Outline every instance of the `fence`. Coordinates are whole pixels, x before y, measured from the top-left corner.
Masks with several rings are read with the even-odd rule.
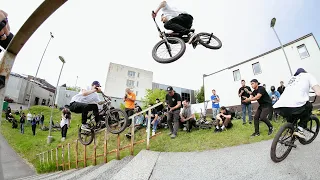
[[[116,155],[116,159],[120,161],[120,152],[126,149],[130,149],[130,155],[134,156],[134,146],[143,142],[147,141],[146,149],[149,150],[150,148],[150,139],[157,136],[162,133],[160,132],[151,137],[150,136],[151,113],[151,109],[152,109],[162,104],[161,102],[154,105],[144,110],[129,117],[129,119],[132,119],[131,130],[131,143],[121,147],[121,138],[120,133],[114,136],[117,136],[116,141],[116,149],[111,149],[113,150],[108,151],[108,136],[113,134],[108,133],[106,129],[100,132],[104,132],[103,149],[103,154],[97,154],[96,136],[94,136],[93,143],[93,150],[92,155],[88,157],[87,149],[89,145],[84,145],[80,144],[83,148],[83,155],[82,159],[79,155],[80,151],[79,150],[79,144],[78,139],[74,142],[74,146],[69,143],[65,145],[60,145],[53,149],[35,155],[39,157],[40,165],[45,163],[50,164],[55,164],[57,171],[61,166],[62,170],[71,169],[73,164],[74,164],[77,169],[79,168],[79,163],[83,161],[83,167],[87,167],[87,162],[91,160],[93,165],[97,165],[97,158],[103,157],[103,162],[106,163],[108,162],[108,155],[115,153]],[[140,141],[135,142],[134,137],[135,132],[134,129],[135,123],[134,118],[137,116],[149,111],[148,112],[147,135],[146,139],[138,140]],[[71,155],[70,151],[72,147],[74,148],[75,152],[75,157],[73,161]],[[55,160],[53,159],[55,155]],[[64,157],[67,156],[67,158]]]

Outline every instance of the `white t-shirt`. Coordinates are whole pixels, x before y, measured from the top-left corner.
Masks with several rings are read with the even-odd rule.
[[[33,114],[29,113],[27,115],[27,120],[30,121],[32,120],[32,115]]]
[[[162,8],[162,12],[164,16],[165,17],[166,17],[168,21],[173,18],[178,16],[178,15],[182,13],[187,13],[182,11],[175,9],[177,8],[173,8],[168,5],[168,3],[166,3],[166,6]]]
[[[60,124],[61,129],[64,125],[67,125],[68,127],[69,123],[70,120],[65,118],[62,118]]]
[[[98,94],[96,92],[88,95],[86,96],[85,97],[82,93],[82,90],[91,90],[91,88],[89,87],[85,87],[87,88],[82,88],[82,89],[77,95],[73,96],[70,102],[70,103],[75,102],[77,102],[89,104],[98,104],[96,103],[100,102],[100,100]]]
[[[194,112],[196,112],[194,108],[191,107],[191,115],[194,114],[196,113]],[[181,108],[180,113],[181,116],[183,112],[183,110],[185,108]]]
[[[288,84],[279,99],[273,106],[273,108],[286,107],[300,107],[306,104],[307,101],[309,101],[309,96],[310,88],[318,84],[318,83],[314,76],[308,73],[300,73],[299,75],[291,77]]]

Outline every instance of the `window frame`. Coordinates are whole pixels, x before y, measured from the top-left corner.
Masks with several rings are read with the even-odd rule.
[[[262,70],[260,62],[256,62],[252,64],[252,66],[253,74],[256,75],[262,74]],[[257,63],[259,66],[260,72],[258,73],[256,73],[255,68],[254,68]]]
[[[297,50],[301,60],[304,59],[308,58],[309,57],[310,57],[310,54],[305,44],[300,44],[302,45],[297,46]],[[299,53],[299,49],[302,49],[300,48],[304,48],[306,51],[308,55],[308,56],[302,57],[300,51]]]
[[[233,70],[233,76],[234,82],[240,81],[241,80],[241,76],[240,69],[235,69],[237,70]],[[234,78],[236,77],[236,75],[235,77],[235,72],[239,72],[239,79]]]

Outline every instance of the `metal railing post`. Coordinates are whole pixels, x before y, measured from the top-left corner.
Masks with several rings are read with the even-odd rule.
[[[147,150],[151,149],[150,148],[150,133],[151,119],[151,109],[149,109],[148,114],[148,120],[147,124],[148,122],[147,127]]]

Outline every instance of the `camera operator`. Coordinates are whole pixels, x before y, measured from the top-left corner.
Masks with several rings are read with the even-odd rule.
[[[136,96],[130,88],[126,88],[125,93],[124,99],[125,105],[125,111],[128,117],[132,116],[134,114],[135,104]],[[129,119],[128,124],[129,127],[131,124],[131,119]]]

